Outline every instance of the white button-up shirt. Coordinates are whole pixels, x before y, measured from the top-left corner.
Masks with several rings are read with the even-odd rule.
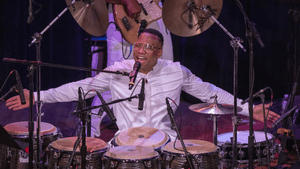
[[[136,89],[128,90],[129,77],[107,73],[100,73],[94,77],[66,84],[54,89],[50,89],[45,91],[41,91],[41,100],[45,103],[61,102],[74,101],[78,100],[78,87],[82,87],[85,93],[92,89],[99,91],[101,93],[110,90],[112,95],[112,100],[128,98],[133,93],[133,95],[139,94],[141,89],[141,83],[137,82],[142,78],[146,78],[145,89],[145,100],[143,110],[138,110],[138,99],[133,99],[130,101],[124,101],[113,105],[114,114],[117,120],[116,123],[120,132],[126,129],[136,127],[151,127],[156,128],[165,132],[174,140],[176,136],[176,132],[171,129],[171,125],[170,118],[167,112],[166,97],[173,99],[179,106],[181,90],[196,97],[203,101],[212,103],[214,100],[209,98],[212,96],[217,95],[218,103],[222,104],[225,103],[233,105],[234,99],[233,95],[209,83],[203,81],[198,77],[191,73],[191,71],[184,67],[179,62],[175,62],[159,59],[153,70],[146,74],[138,73],[135,84],[137,85]],[[121,62],[118,62],[105,69],[111,71],[122,71],[129,72],[133,70],[134,60],[126,60]],[[238,105],[244,109],[240,114],[248,115],[248,104],[240,105],[241,100],[238,100]],[[96,93],[91,91],[87,96],[87,98],[93,97]],[[174,104],[171,105],[175,113],[176,108]]]

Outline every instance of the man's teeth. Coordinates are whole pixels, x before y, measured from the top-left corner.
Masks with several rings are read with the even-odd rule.
[[[139,60],[144,60],[146,58],[142,57],[138,57]]]

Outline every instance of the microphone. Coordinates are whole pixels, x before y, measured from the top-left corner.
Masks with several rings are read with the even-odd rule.
[[[279,118],[272,124],[272,127],[275,127],[276,126],[286,119],[291,115],[293,114],[295,110],[299,105],[299,104],[295,106]]]
[[[17,71],[15,71],[17,84],[17,89],[20,97],[21,103],[22,105],[26,104],[25,98],[23,90],[23,87],[21,82],[20,77]]]
[[[28,10],[29,16],[28,14],[27,24],[31,24],[34,18],[33,13],[32,4],[32,0],[29,0],[29,5]]]
[[[141,92],[140,90],[139,99],[138,110],[143,110],[143,105],[145,98],[144,87],[145,89],[144,85],[145,87],[145,80],[143,77],[142,81]]]
[[[262,93],[266,91],[265,90],[269,89],[271,87],[266,87],[262,89],[257,92],[258,93],[253,94],[253,98]],[[240,103],[242,104],[242,105],[249,101],[250,98],[249,97]]]
[[[167,109],[169,116],[173,117],[174,114],[169,102],[168,98],[166,98]]]
[[[82,95],[81,91],[81,87],[79,87],[78,90],[78,105],[77,109],[80,111],[82,110],[84,106],[83,103]]]
[[[97,94],[102,104],[102,105],[106,105],[102,107],[103,109],[107,114],[112,122],[116,122],[116,119],[113,113],[109,107],[107,106],[105,101],[99,92],[95,90],[95,91]],[[100,109],[101,111],[101,108]]]
[[[136,62],[135,63],[133,69],[133,70],[129,75],[130,80],[129,85],[129,90],[131,90],[134,85],[136,78],[138,72],[141,67],[141,63],[138,61]]]

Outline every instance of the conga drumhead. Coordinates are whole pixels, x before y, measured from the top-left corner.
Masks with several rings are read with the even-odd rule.
[[[8,124],[5,126],[4,127],[7,132],[11,135],[16,136],[27,136],[29,135],[28,126],[28,121],[24,121],[20,122],[16,122]],[[41,129],[41,136],[45,135],[46,134],[55,132],[57,129],[56,127],[49,123],[43,122],[40,123]],[[36,135],[36,130],[37,122],[34,122],[34,135]]]
[[[114,147],[112,148],[103,155],[114,159],[142,159],[151,158],[157,156],[158,154],[153,148],[142,146],[117,146],[119,147]]]
[[[167,142],[169,139],[167,134],[155,128],[147,127],[134,127],[136,128],[131,128],[123,131],[116,137],[116,141],[117,145],[121,146],[125,145],[144,146],[150,147],[155,149],[156,148],[160,147],[167,143]]]
[[[249,131],[237,131],[237,143],[240,144],[248,144]],[[231,144],[231,137],[233,137],[233,132],[228,132],[230,133],[224,133],[217,136],[218,142],[221,143],[227,143]],[[260,131],[254,131],[255,142],[257,143],[266,141],[264,132]],[[272,139],[273,137],[273,135],[269,133],[267,133],[267,136],[268,140]]]
[[[217,146],[214,145],[214,144],[207,141],[199,140],[195,140],[191,139],[193,140],[183,140],[184,142],[184,144],[188,152],[189,152],[192,154],[201,154],[213,152],[217,150]],[[175,146],[176,149],[174,149],[174,141],[168,143],[168,144],[164,146],[162,150],[165,151],[173,153],[184,154],[185,154],[182,147],[180,140],[176,141]],[[183,151],[178,151],[181,150]],[[180,150],[177,150],[178,149]]]
[[[63,138],[55,141],[50,144],[50,146],[56,149],[66,151],[73,151],[74,143],[76,142],[77,138],[78,137],[66,137],[68,138]],[[107,147],[107,143],[100,139],[96,138],[87,137],[86,140],[87,152],[92,152],[98,150],[100,150]],[[82,140],[79,147],[78,145],[76,152],[80,152],[80,147],[82,144]]]

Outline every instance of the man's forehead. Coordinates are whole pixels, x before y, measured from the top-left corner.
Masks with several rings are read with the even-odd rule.
[[[139,37],[140,40],[141,36],[143,39],[143,37],[150,38],[154,40],[155,40],[159,41],[159,37],[153,34],[146,32],[145,33],[141,33]]]

